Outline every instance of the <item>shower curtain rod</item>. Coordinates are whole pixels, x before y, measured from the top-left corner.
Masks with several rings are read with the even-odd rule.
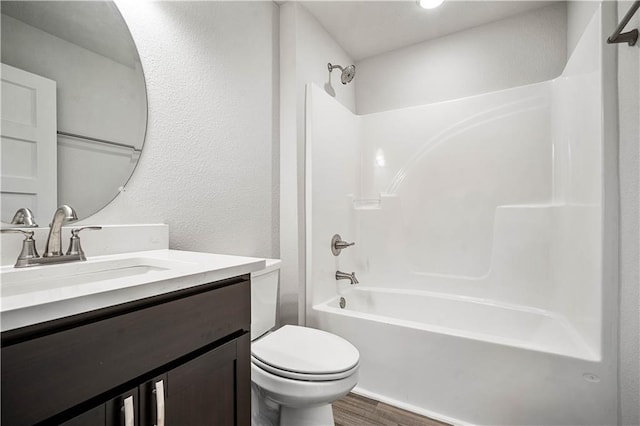
[[[105,144],[112,145],[120,147],[132,149],[134,151],[141,152],[141,150],[131,145],[125,144],[120,143],[106,140],[77,134],[61,131],[57,131],[57,134],[60,135],[74,138],[87,140]]]
[[[607,40],[608,44],[619,43],[623,43],[627,42],[629,46],[634,46],[638,39],[639,33],[638,28],[624,33],[621,33],[624,28],[628,23],[637,10],[640,8],[640,0],[635,1],[614,32]]]

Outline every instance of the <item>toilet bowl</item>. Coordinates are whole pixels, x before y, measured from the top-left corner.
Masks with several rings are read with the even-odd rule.
[[[288,426],[315,426],[334,425],[331,403],[347,394],[357,383],[359,363],[359,351],[343,338],[321,330],[293,325],[287,325],[275,330],[275,312],[277,301],[280,260],[267,260],[267,268],[252,274],[251,378],[252,382],[252,425],[257,426],[277,425]]]

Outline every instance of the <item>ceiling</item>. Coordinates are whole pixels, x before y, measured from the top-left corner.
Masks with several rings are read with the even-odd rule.
[[[462,1],[447,1],[438,8],[429,10],[421,9],[415,0],[397,0],[395,1],[307,1],[301,2],[341,46],[355,61],[466,29],[498,20],[554,3],[554,1],[486,1],[482,0]]]
[[[66,41],[77,45],[127,66],[135,69],[137,58],[137,53],[127,27],[118,10],[112,2],[100,1],[9,1],[3,0],[1,4],[1,13],[14,18]]]

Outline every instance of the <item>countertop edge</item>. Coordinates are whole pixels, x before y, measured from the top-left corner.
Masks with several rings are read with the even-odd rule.
[[[168,293],[186,289],[251,273],[265,268],[265,259],[175,250],[154,250],[147,253],[185,255],[192,254],[205,258],[213,258],[237,259],[237,263],[218,268],[200,270],[177,277],[113,289],[45,303],[22,307],[0,313],[0,332],[5,332],[96,310],[110,307]]]

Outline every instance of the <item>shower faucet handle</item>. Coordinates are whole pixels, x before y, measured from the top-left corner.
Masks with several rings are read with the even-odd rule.
[[[331,249],[332,253],[334,256],[338,256],[341,252],[344,249],[351,246],[355,245],[355,242],[348,243],[348,242],[343,241],[340,235],[339,234],[335,234],[332,238],[331,243]]]

